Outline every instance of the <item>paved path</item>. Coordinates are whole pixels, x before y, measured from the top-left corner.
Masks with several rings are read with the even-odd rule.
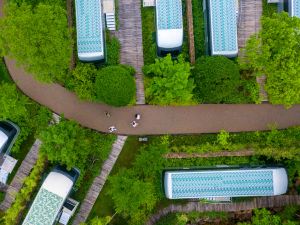
[[[116,108],[101,104],[80,101],[75,95],[59,85],[55,84],[42,84],[36,81],[21,69],[16,67],[15,62],[6,58],[6,63],[9,71],[12,77],[20,89],[27,95],[36,101],[46,106],[58,114],[63,114],[66,118],[75,120],[84,126],[103,132],[107,132],[109,126],[114,125],[118,130],[118,134],[129,135],[144,135],[149,134],[212,133],[218,132],[222,129],[232,132],[264,130],[269,129],[269,125],[276,123],[279,128],[286,128],[295,125],[300,125],[300,105],[297,105],[287,110],[282,106],[273,106],[269,104],[265,104],[255,105],[256,104],[234,105],[208,105],[164,107],[146,105]],[[142,117],[138,127],[133,128],[129,125],[137,112],[141,113]],[[105,111],[112,113],[110,118],[105,117]]]
[[[85,222],[97,199],[99,194],[107,179],[120,153],[127,138],[127,136],[118,136],[117,139],[113,145],[112,150],[108,158],[104,163],[101,170],[100,174],[94,180],[87,194],[80,207],[79,211],[76,215],[73,225],[78,225],[83,222]]]
[[[211,211],[220,212],[234,212],[248,210],[252,210],[256,208],[265,208],[282,207],[288,205],[300,205],[300,195],[282,195],[280,196],[255,198],[255,199],[251,201],[234,203],[222,204],[207,204],[198,202],[198,201],[194,202],[190,202],[184,205],[178,205],[173,204],[161,210],[157,213],[151,216],[146,224],[147,225],[153,225],[163,217],[170,213],[175,213],[204,212],[213,212]]]
[[[3,201],[0,205],[0,210],[3,211],[7,210],[11,206],[15,199],[16,195],[21,189],[23,185],[25,179],[30,173],[33,167],[36,163],[38,157],[38,153],[41,145],[41,141],[37,139],[34,143],[30,150],[27,154],[25,158],[19,168],[11,183],[8,187],[5,197]]]
[[[32,99],[49,108],[58,114],[63,114],[66,118],[75,120],[84,126],[103,132],[107,132],[109,126],[114,125],[118,130],[118,134],[129,135],[168,134],[177,134],[184,133],[188,134],[197,133],[214,133],[224,129],[230,132],[249,131],[264,130],[269,129],[269,124],[277,124],[279,128],[286,128],[295,125],[300,125],[300,105],[297,105],[287,111],[283,106],[273,106],[268,104],[254,105],[209,105],[166,107],[143,105],[128,107],[115,108],[102,104],[92,103],[79,100],[74,94],[57,84],[42,84],[34,80],[33,77],[25,73],[23,69],[16,67],[14,61],[7,58],[5,60],[8,69],[13,79],[21,90]],[[141,113],[142,118],[138,127],[133,128],[129,125],[137,112]],[[112,113],[110,118],[105,117],[105,111]],[[125,0],[120,0],[120,4],[125,4]],[[130,0],[128,7],[130,7],[133,0]],[[0,0],[0,6],[4,1]]]
[[[137,104],[145,104],[145,100],[144,87],[143,79],[142,68],[144,64],[143,57],[142,32],[141,13],[141,4],[140,0],[119,0],[119,29],[116,35],[120,41],[121,45],[121,64],[127,64],[133,66],[136,70],[136,76],[135,74],[137,91],[136,94],[136,100]]]

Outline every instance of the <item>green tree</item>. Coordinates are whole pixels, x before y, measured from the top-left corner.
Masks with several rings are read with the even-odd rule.
[[[184,59],[182,55],[179,56],[177,60],[172,61],[171,55],[169,54],[164,58],[156,59],[154,64],[144,67],[144,73],[150,77],[152,77],[146,90],[146,96],[149,103],[163,105],[179,105],[188,104],[192,102],[192,98],[193,96],[192,92],[194,88],[194,81],[190,77],[190,67],[189,63],[184,61]]]
[[[16,121],[24,120],[29,118],[30,116],[27,107],[30,103],[29,99],[25,96],[23,95],[19,92],[14,84],[5,83],[1,83],[0,85],[1,89],[0,94],[0,103],[1,107],[0,114],[0,120],[10,119]]]
[[[300,48],[299,44],[300,40],[300,35],[299,31],[300,27],[300,19],[296,17],[291,17],[286,13],[282,13],[278,14],[274,14],[269,17],[262,17],[262,28],[263,28],[257,36],[253,36],[247,43],[245,51],[246,58],[241,60],[242,66],[247,67],[257,75],[266,75],[267,80],[265,87],[269,97],[269,101],[274,104],[283,104],[289,107],[289,106],[300,103],[300,53]]]
[[[217,140],[218,144],[219,144],[224,148],[222,149],[229,150],[231,142],[230,144],[230,142],[229,137],[230,139],[230,134],[226,131],[225,130],[221,130],[219,134],[217,136]]]
[[[145,182],[141,180],[136,179],[132,172],[129,170],[119,172],[119,173],[109,179],[111,187],[109,193],[114,201],[115,207],[116,212],[130,218],[131,224],[142,224],[146,217],[154,208],[157,201],[157,197],[155,189],[153,183],[149,182]]]
[[[248,92],[247,87],[242,84],[241,76],[239,72],[239,66],[231,60],[223,56],[215,56],[213,57],[202,57],[197,60],[194,69],[192,73],[196,86],[194,90],[194,94],[197,100],[201,103],[239,103],[251,101],[247,99],[247,95],[251,95]]]
[[[78,63],[75,69],[71,72],[71,76],[70,77],[67,81],[66,86],[71,90],[75,91],[75,92],[80,99],[85,100],[94,100],[95,98],[95,86],[94,84],[97,71],[97,70],[93,64],[82,63]]]
[[[43,81],[48,82],[55,81],[64,82],[65,77],[68,69],[71,55],[71,36],[67,26],[66,10],[58,5],[48,5],[40,3],[34,8],[26,3],[22,3],[19,7],[16,3],[9,3],[5,10],[5,17],[0,20],[0,53],[16,59],[18,64],[24,66],[27,71],[34,74],[37,79]]]
[[[131,71],[122,66],[109,66],[98,71],[96,78],[95,88],[96,92],[96,97],[98,101],[103,102],[110,105],[117,106],[123,106],[127,105],[133,101],[135,95],[136,89],[133,74],[131,74]]]
[[[93,218],[90,222],[86,223],[82,223],[79,225],[107,225],[111,222],[112,218],[113,217],[108,216],[107,217],[101,218],[97,217]]]

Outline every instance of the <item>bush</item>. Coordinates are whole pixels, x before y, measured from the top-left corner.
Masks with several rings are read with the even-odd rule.
[[[205,31],[204,33],[205,25],[203,11],[203,0],[192,0],[193,18],[194,34],[195,48],[196,58],[197,58],[204,55],[205,53]]]
[[[216,56],[214,57],[203,57],[197,60],[193,72],[192,70],[193,76],[196,86],[194,90],[194,94],[197,100],[201,103],[236,103],[251,102],[252,99],[247,97],[246,94],[247,91],[245,85],[243,87],[238,65],[229,59],[225,57],[221,56]],[[249,87],[253,88],[251,85]]]
[[[115,106],[123,106],[127,105],[133,101],[135,94],[136,90],[134,78],[130,73],[133,71],[126,70],[124,66],[110,66],[99,70],[96,79],[95,87],[97,100],[104,103]]]
[[[66,83],[66,87],[71,90],[75,92],[80,99],[85,100],[94,100],[95,98],[95,90],[94,85],[95,79],[97,72],[97,70],[93,64],[83,63],[78,63],[75,68],[70,75]]]
[[[144,73],[148,76],[152,77],[146,90],[146,96],[149,103],[163,105],[181,105],[188,104],[192,102],[194,83],[193,79],[190,78],[190,64],[184,61],[183,55],[179,55],[178,59],[173,61],[169,53],[165,58],[157,59],[155,60],[155,64],[150,65],[143,68]]]

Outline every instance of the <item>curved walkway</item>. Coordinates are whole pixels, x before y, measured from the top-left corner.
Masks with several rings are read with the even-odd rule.
[[[287,111],[283,106],[273,106],[268,104],[254,105],[208,105],[165,107],[145,105],[118,108],[112,107],[102,104],[93,103],[79,100],[74,94],[57,84],[43,84],[36,81],[21,68],[17,67],[14,60],[5,58],[5,61],[12,78],[20,89],[28,96],[58,114],[63,114],[66,118],[75,120],[84,126],[103,132],[107,132],[109,126],[116,126],[118,134],[131,135],[172,134],[178,134],[183,133],[187,134],[198,133],[214,133],[218,132],[222,129],[232,132],[264,130],[269,129],[269,124],[277,124],[277,128],[285,128],[296,125],[300,125],[300,105],[295,106]],[[142,118],[138,127],[132,128],[130,124],[137,112],[141,114]],[[105,115],[105,111],[109,111],[111,115],[108,119]],[[0,0],[0,6],[2,10],[3,0]]]
[[[269,124],[277,124],[277,128],[285,128],[296,125],[300,125],[300,105],[297,105],[287,110],[282,106],[275,106],[268,104],[263,104],[257,105],[253,104],[237,105],[210,105],[184,106],[169,106],[165,107],[146,105],[116,108],[101,104],[93,103],[79,100],[74,94],[57,84],[43,84],[35,81],[33,77],[25,73],[23,69],[17,68],[15,62],[6,58],[5,61],[9,71],[13,79],[21,90],[28,96],[41,104],[46,106],[58,114],[63,114],[66,118],[75,120],[84,126],[103,132],[107,132],[108,127],[114,125],[118,129],[117,133],[128,135],[171,134],[176,134],[185,133],[189,134],[196,133],[214,133],[218,132],[222,129],[231,132],[265,130],[269,129]],[[130,124],[137,112],[141,113],[141,120],[138,127],[132,128]],[[111,115],[108,119],[105,115],[105,111],[109,111]]]
[[[167,207],[162,209],[157,213],[151,216],[146,224],[147,225],[153,225],[157,222],[163,217],[171,213],[178,213],[201,212],[209,212],[213,211],[218,212],[234,212],[246,210],[252,210],[256,208],[266,208],[281,207],[289,205],[300,205],[300,195],[281,195],[283,196],[265,197],[256,198],[251,201],[233,203],[221,204],[212,204],[196,202],[190,202],[184,205],[178,205],[172,204]]]

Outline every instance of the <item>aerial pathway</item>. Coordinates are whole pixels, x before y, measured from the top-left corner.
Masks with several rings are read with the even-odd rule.
[[[297,105],[287,110],[283,106],[266,104],[256,105],[252,104],[234,105],[221,104],[215,105],[206,104],[193,106],[163,106],[141,105],[117,108],[103,104],[84,101],[79,100],[74,93],[57,84],[44,84],[37,81],[30,75],[25,72],[22,68],[18,68],[14,60],[5,57],[6,64],[12,78],[20,89],[25,94],[37,102],[47,107],[57,114],[62,114],[66,118],[74,120],[86,127],[103,132],[108,132],[108,127],[114,125],[117,129],[117,134],[128,135],[177,134],[212,133],[218,132],[222,129],[231,132],[265,130],[270,129],[270,125],[276,124],[278,128],[286,128],[291,126],[300,125],[300,105]],[[141,120],[138,127],[133,128],[130,124],[136,113],[141,113]],[[106,117],[105,112],[110,112],[111,117]],[[2,10],[3,0],[0,0],[0,6]],[[131,6],[124,3],[126,8]],[[135,2],[133,0],[127,2]]]

